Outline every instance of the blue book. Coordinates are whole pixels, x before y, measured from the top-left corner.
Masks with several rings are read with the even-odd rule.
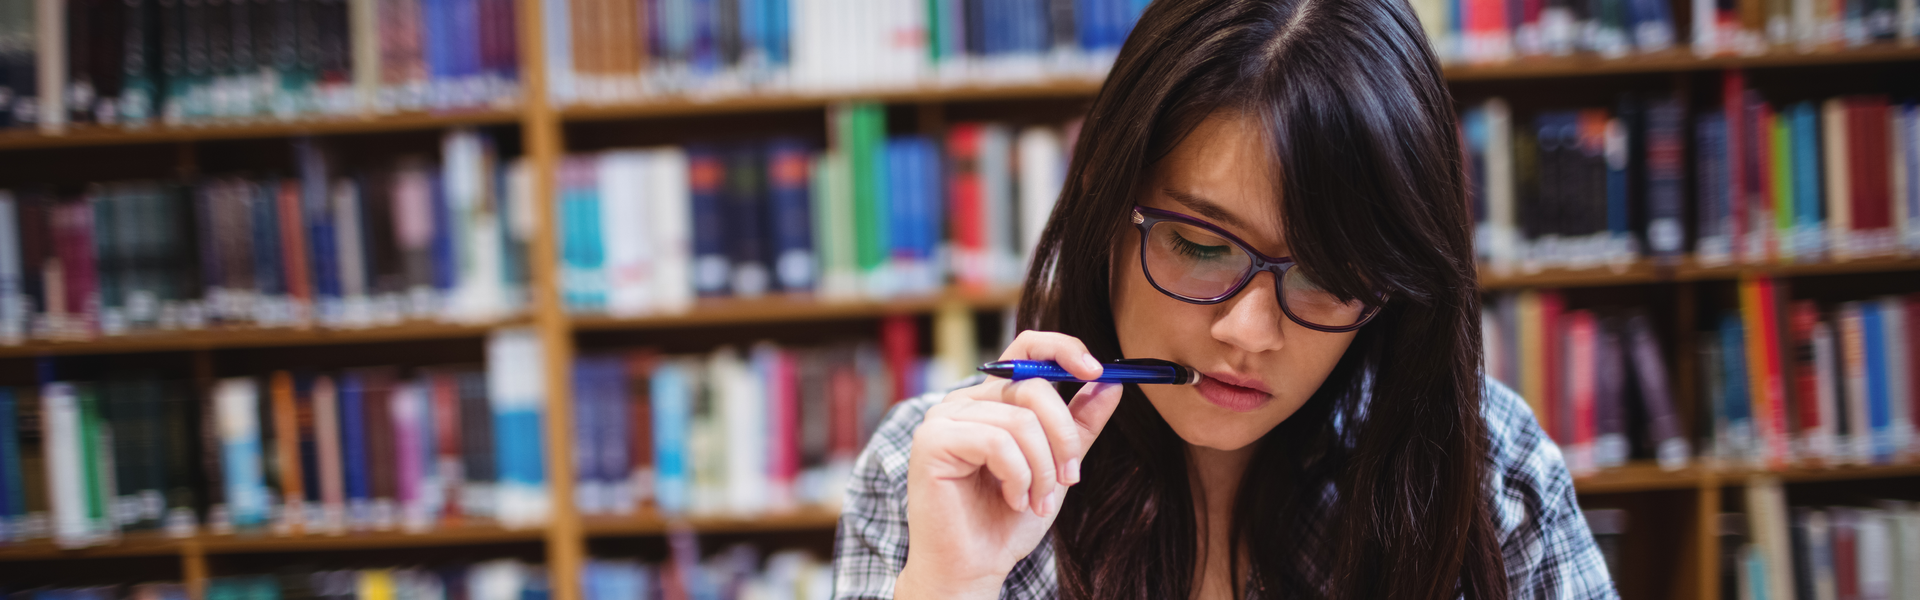
[[[767,54],[766,39],[768,26],[765,5],[770,3],[766,0],[718,0],[733,3],[736,17],[736,34],[742,63],[748,57],[765,58]]]
[[[678,362],[664,361],[656,367],[650,379],[655,472],[656,476],[655,488],[656,502],[662,512],[669,514],[682,513],[689,509],[691,498],[691,475],[688,463],[687,434],[692,425],[691,412],[692,394],[690,376]]]
[[[20,448],[16,417],[18,412],[15,390],[11,387],[0,387],[0,540],[7,540],[12,538],[11,528],[25,513],[25,499]]]
[[[1723,404],[1735,448],[1740,451],[1752,452],[1755,439],[1751,413],[1743,324],[1738,311],[1730,311],[1723,315],[1720,327],[1723,369],[1724,393]]]
[[[731,264],[731,290],[734,295],[744,297],[758,297],[768,290],[772,279],[769,267],[771,251],[767,244],[766,171],[761,148],[750,143],[731,147],[726,153],[724,190],[722,196],[728,254]]]
[[[1702,238],[1719,237],[1721,246],[1714,248],[1716,253],[1731,252],[1729,236],[1732,232],[1730,219],[1731,181],[1726,162],[1727,126],[1724,113],[1716,111],[1701,115],[1696,125],[1697,171],[1696,179],[1698,183],[1697,210],[1698,236]]]
[[[1628,125],[1619,128],[1627,140],[1623,140],[1618,152],[1603,152],[1603,161],[1605,165],[1605,203],[1606,229],[1614,240],[1629,239],[1632,235],[1629,219],[1630,185],[1629,156],[1632,145],[1631,136],[1641,135]],[[1616,114],[1623,115],[1637,107],[1627,102]]]
[[[938,141],[922,135],[918,140],[917,148],[920,203],[919,236],[919,253],[933,266],[936,286],[943,280],[943,267],[937,262],[947,211],[943,203],[945,178],[943,168],[943,155]]]
[[[591,357],[575,358],[571,371],[574,402],[573,444],[576,486],[575,504],[586,512],[596,513],[600,504],[599,490],[605,483],[604,474],[599,471],[600,462],[599,451],[604,445],[599,436],[599,422],[606,417],[602,413],[606,400],[595,371],[598,367],[598,361]]]
[[[692,222],[693,274],[695,292],[703,297],[727,294],[732,276],[727,240],[728,230],[723,202],[725,165],[719,152],[711,146],[695,145],[686,148],[689,173],[689,193]]]
[[[725,0],[691,0],[691,44],[688,60],[693,76],[697,79],[703,79],[717,74],[722,67],[718,27],[718,3]]]
[[[1889,384],[1890,374],[1886,367],[1886,358],[1889,348],[1879,302],[1859,302],[1865,352],[1864,356],[1867,394],[1867,407],[1871,437],[1871,449],[1873,460],[1877,465],[1891,462],[1895,449],[1892,427]]]
[[[455,24],[448,6],[452,0],[419,0],[422,57],[428,74],[431,106],[443,106],[445,99],[438,93],[454,75],[450,58],[450,37]]]
[[[252,202],[252,242],[255,274],[254,278],[256,291],[263,296],[285,296],[287,288],[284,283],[285,270],[280,245],[277,196],[279,191],[278,182],[270,178],[251,188],[256,192]]]
[[[886,192],[887,201],[881,205],[887,212],[886,221],[889,234],[887,254],[897,269],[913,260],[915,243],[913,222],[915,197],[911,192],[911,175],[910,137],[902,136],[887,140],[883,152]]]
[[[558,103],[570,102],[573,97],[574,66],[571,52],[572,48],[570,10],[570,0],[545,0],[541,1],[544,30],[544,55],[547,61],[548,85],[550,93]]]
[[[479,34],[481,26],[479,0],[447,0],[451,5],[450,35],[451,45],[449,53],[453,67],[452,72],[463,81],[478,77],[482,73],[481,46]],[[464,98],[468,103],[477,99],[471,98]]]
[[[764,43],[767,53],[767,58],[770,66],[777,70],[785,67],[790,61],[790,38],[791,18],[789,12],[789,2],[783,1],[763,1],[766,12],[766,31]]]
[[[812,289],[817,271],[813,240],[808,155],[808,147],[797,139],[782,139],[771,142],[767,153],[768,225],[775,277],[780,290],[803,291]]]
[[[560,229],[564,234],[562,238],[562,291],[567,309],[577,311],[591,311],[603,309],[606,302],[605,252],[602,241],[597,180],[597,160],[573,159],[563,163],[560,197],[558,204]]]
[[[449,205],[443,176],[430,177],[430,205],[432,225],[432,236],[429,243],[433,287],[445,298],[450,297],[457,284],[458,257],[454,247],[455,236],[453,219]]]
[[[364,522],[370,518],[371,482],[368,464],[368,444],[366,432],[367,419],[364,408],[365,380],[360,373],[348,371],[339,375],[337,391],[342,472],[351,521]]]
[[[1816,260],[1821,247],[1819,243],[1824,227],[1822,214],[1823,172],[1821,153],[1820,115],[1817,106],[1811,102],[1801,102],[1789,109],[1791,126],[1793,194],[1795,237],[1793,241],[1798,260]]]

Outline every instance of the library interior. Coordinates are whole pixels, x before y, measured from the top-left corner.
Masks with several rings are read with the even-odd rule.
[[[1058,196],[1086,111],[1147,0],[0,0],[0,594],[8,600],[575,600],[832,598],[835,525],[856,456],[892,404],[963,380],[1008,345],[1031,250]],[[1902,0],[1411,0],[1454,99],[1474,221],[1485,373],[1521,394],[1566,461],[1583,512],[1621,596],[1630,600],[1920,600],[1920,7]]]

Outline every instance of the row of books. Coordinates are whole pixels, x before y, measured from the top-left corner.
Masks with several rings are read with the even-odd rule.
[[[12,589],[8,586],[0,586],[0,598],[13,600],[191,600],[185,584],[174,582],[151,582],[128,585],[72,586],[46,586]]]
[[[1804,52],[1827,51],[1884,43],[1912,44],[1920,35],[1920,19],[1911,0],[1749,0],[1737,1],[1693,0],[1677,8],[1690,14],[1691,31],[1677,32],[1674,17],[1675,6],[1665,0],[1417,0],[1412,4],[1442,61],[1473,63],[1501,62],[1521,58],[1589,53],[1609,58],[1671,49],[1684,32],[1695,55],[1750,55],[1776,50]]]
[[[1725,72],[1725,108],[1694,115],[1690,137],[1685,106],[1672,94],[1621,96],[1615,109],[1542,110],[1525,122],[1499,97],[1470,107],[1463,115],[1463,136],[1468,150],[1480,257],[1497,274],[1621,264],[1643,256],[1675,262],[1690,250],[1703,267],[1740,263],[1845,261],[1864,258],[1920,255],[1920,111],[1912,101],[1896,104],[1884,96],[1853,96],[1774,107],[1746,86],[1740,70]],[[1691,168],[1686,149],[1693,142]]]
[[[1740,307],[1721,316],[1716,329],[1699,333],[1701,406],[1708,407],[1707,441],[1702,450],[1723,460],[1778,469],[1793,465],[1885,464],[1905,460],[1918,451],[1914,402],[1920,402],[1920,353],[1913,344],[1920,339],[1920,294],[1868,298],[1824,306],[1811,300],[1792,300],[1785,281],[1758,276],[1739,283]]]
[[[540,348],[532,330],[499,330],[487,341],[488,368],[453,366],[404,371],[390,367],[350,369],[338,372],[275,372],[263,377],[230,377],[207,383],[205,390],[152,373],[111,374],[102,379],[66,379],[49,365],[39,388],[0,388],[0,521],[0,541],[50,537],[63,548],[110,542],[126,530],[159,530],[173,536],[254,531],[288,534],[384,530],[420,531],[475,519],[520,528],[543,523],[548,503],[542,461]]]
[[[1672,7],[1668,0],[1415,0],[1412,4],[1436,52],[1444,62],[1486,63],[1507,61],[1513,58],[1591,53],[1610,58],[1669,50],[1677,41]]]
[[[978,291],[1016,286],[1026,257],[1059,192],[1066,158],[1064,142],[1076,126],[1016,128],[998,123],[957,123],[942,140],[922,135],[885,135],[883,109],[871,104],[835,109],[835,145],[823,153],[806,141],[787,139],[612,151],[567,157],[561,168],[556,198],[562,295],[569,311],[624,316],[685,310],[697,296],[755,297],[774,292],[813,292],[830,299],[936,294],[951,282]]]
[[[295,0],[280,2],[233,0],[8,0],[0,5],[0,110],[0,126],[33,127],[55,133],[70,124],[141,125],[299,118],[506,106],[517,102],[518,53],[512,0]]]
[[[860,90],[983,81],[1034,80],[1052,76],[1102,77],[1146,3],[1141,0],[944,0],[902,3],[867,0],[748,0],[740,3],[709,0],[544,0],[548,69],[552,76],[552,95],[559,103],[609,103],[667,94],[717,95],[762,90]]]
[[[1920,598],[1920,507],[1903,500],[1878,500],[1864,506],[1790,506],[1779,480],[1762,476],[1749,481],[1743,491],[1744,511],[1718,515],[1721,597],[1730,600],[1756,600],[1766,598],[1796,598],[1801,600],[1888,599]]]
[[[525,252],[529,236],[527,197],[508,184],[524,168],[501,168],[489,138],[469,129],[446,134],[440,165],[421,157],[402,158],[394,166],[342,173],[317,143],[296,141],[299,162],[292,176],[215,175],[188,182],[149,181],[90,185],[78,190],[35,188],[0,192],[0,342],[16,344],[28,339],[81,339],[146,330],[196,329],[218,325],[363,327],[415,319],[489,323],[517,311],[525,304]]]
[[[1630,458],[1654,458],[1665,468],[1682,468],[1691,457],[1686,432],[1676,416],[1666,359],[1651,319],[1640,309],[1567,309],[1564,297],[1557,290],[1529,290],[1498,295],[1484,307],[1482,319],[1485,372],[1522,394],[1547,434],[1560,445],[1570,470],[1577,476],[1625,464]]]
[[[893,402],[925,391],[933,361],[917,355],[918,335],[912,319],[896,316],[883,321],[880,342],[849,342],[809,348],[788,348],[762,341],[744,351],[728,345],[705,355],[661,355],[651,352],[585,353],[574,363],[576,502],[583,515],[631,514],[646,503],[663,512],[744,516],[788,512],[802,506],[837,506],[855,455]]]
[[[765,555],[751,545],[735,544],[702,560],[695,536],[682,533],[669,536],[670,551],[667,561],[655,563],[633,558],[591,558],[587,563],[581,580],[583,600],[825,600],[832,597],[833,575],[831,567],[804,550],[788,549]]]

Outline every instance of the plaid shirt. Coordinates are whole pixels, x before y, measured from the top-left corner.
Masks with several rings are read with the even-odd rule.
[[[1577,503],[1573,484],[1558,447],[1542,431],[1525,402],[1508,388],[1489,377],[1482,408],[1492,442],[1489,459],[1493,464],[1490,490],[1512,599],[1617,600],[1618,595]],[[909,535],[906,516],[907,470],[913,431],[944,394],[936,391],[901,403],[893,409],[855,463],[837,533],[834,564],[835,599],[892,599],[895,579],[907,560]],[[1036,599],[1057,597],[1057,574],[1050,540],[1045,540],[1011,570],[1000,593],[1003,599]]]

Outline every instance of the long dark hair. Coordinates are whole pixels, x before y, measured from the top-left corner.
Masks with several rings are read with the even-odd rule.
[[[1244,549],[1253,573],[1241,573],[1239,556],[1230,560],[1236,597],[1250,581],[1259,597],[1346,598],[1507,598],[1508,591],[1488,495],[1488,432],[1481,418],[1479,311],[1465,184],[1452,101],[1422,29],[1406,0],[1154,0],[1129,36],[1086,118],[1064,188],[1037,247],[1018,315],[1020,328],[1059,331],[1081,338],[1100,359],[1121,358],[1109,296],[1110,260],[1119,235],[1132,235],[1125,218],[1147,171],[1206,115],[1224,109],[1262,124],[1279,184],[1285,237],[1296,258],[1334,292],[1352,298],[1383,291],[1389,299],[1381,314],[1361,331],[1320,389],[1297,412],[1262,438],[1236,498],[1230,548]],[[1132,386],[1084,464],[1084,480],[1068,498],[1052,531],[1063,598],[1187,598],[1196,585],[1197,525],[1183,441]]]

